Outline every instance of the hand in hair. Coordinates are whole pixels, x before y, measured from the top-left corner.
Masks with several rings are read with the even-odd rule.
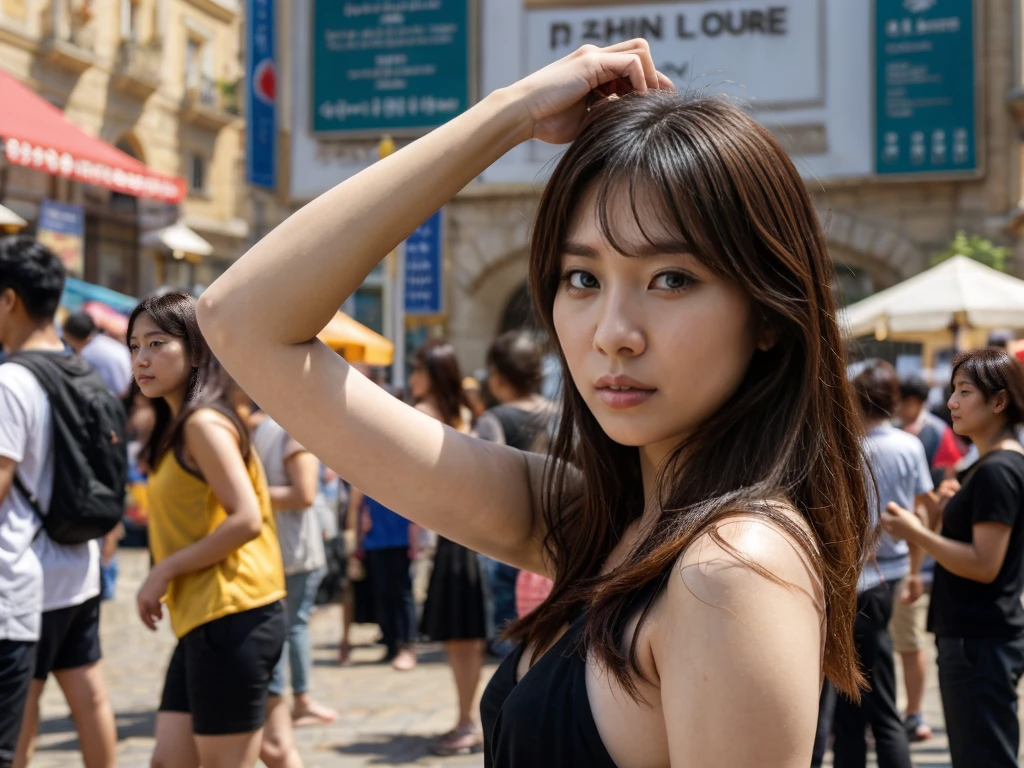
[[[550,143],[560,144],[572,141],[578,134],[590,100],[603,97],[612,98],[631,91],[645,92],[649,89],[673,89],[672,81],[655,69],[647,40],[635,39],[604,48],[588,45],[518,82],[510,88],[519,104],[527,111],[532,128],[531,136]]]

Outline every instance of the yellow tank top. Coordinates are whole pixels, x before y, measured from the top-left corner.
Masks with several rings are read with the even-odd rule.
[[[224,616],[271,604],[285,596],[283,565],[264,471],[255,452],[251,450],[247,468],[260,504],[262,523],[260,535],[213,566],[174,578],[170,584],[165,599],[174,633],[180,638],[199,626]],[[156,563],[210,534],[228,516],[208,483],[182,467],[172,450],[167,450],[148,480],[150,548]]]

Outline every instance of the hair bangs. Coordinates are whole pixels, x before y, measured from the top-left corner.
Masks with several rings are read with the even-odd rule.
[[[610,147],[601,167],[588,176],[582,189],[575,190],[574,199],[583,199],[587,191],[593,189],[597,223],[601,235],[615,251],[626,257],[639,258],[657,254],[684,253],[692,255],[715,273],[724,274],[725,270],[719,247],[713,240],[704,219],[687,190],[691,180],[679,176],[678,169],[668,168],[664,158],[669,149],[664,132],[660,135],[649,133],[623,147]]]

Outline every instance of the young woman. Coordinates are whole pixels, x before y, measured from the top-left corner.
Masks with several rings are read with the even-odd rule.
[[[194,300],[183,293],[145,299],[129,317],[128,337],[135,379],[143,394],[153,401],[156,419],[143,452],[148,467],[149,535],[154,565],[137,596],[139,616],[154,631],[166,604],[173,630],[179,640],[168,668],[156,725],[155,766],[253,766],[260,750],[268,688],[283,645],[286,627],[284,575],[265,476],[248,438],[248,431],[225,394],[225,376],[197,327]]]
[[[930,531],[915,514],[893,503],[883,521],[887,531],[923,548],[936,562],[927,626],[937,637],[940,690],[954,768],[970,766],[1018,766],[1019,731],[1016,688],[1024,668],[1024,528],[1024,450],[1015,433],[1024,420],[1024,380],[1019,363],[1001,350],[981,349],[960,354],[952,363],[952,394],[948,402],[956,434],[970,438],[981,458],[962,475],[943,511],[941,533]]]
[[[488,376],[486,381],[490,396],[498,404],[482,413],[473,430],[478,437],[526,451],[540,451],[544,449],[543,439],[549,432],[555,413],[552,403],[540,394],[543,381],[543,350],[533,335],[519,331],[508,331],[494,340],[487,353]],[[486,557],[488,582],[493,605],[491,624],[496,635],[500,635],[517,617],[516,590],[519,569]],[[490,642],[490,652],[504,658],[512,648],[508,641],[495,638]]]
[[[485,642],[492,632],[483,564],[476,552],[439,534],[420,629],[421,634],[428,640],[444,643],[457,690],[458,710],[456,725],[434,745],[434,752],[441,755],[469,753],[483,747],[482,736],[472,712],[483,666]],[[462,387],[462,376],[454,348],[447,342],[436,340],[425,345],[417,351],[409,382],[409,388],[417,409],[462,434],[470,432],[472,415]]]
[[[602,49],[589,46],[486,98],[461,115],[308,204],[264,239],[203,294],[199,318],[218,354],[242,385],[302,443],[362,490],[428,529],[501,561],[555,578],[550,597],[517,626],[522,645],[496,673],[483,697],[486,763],[495,766],[749,766],[787,768],[809,764],[823,673],[852,697],[862,682],[853,648],[856,584],[870,524],[863,461],[830,287],[833,270],[813,205],[798,173],[771,133],[721,97],[677,95],[654,67],[646,42],[636,40]],[[559,354],[564,374],[562,416],[551,459],[470,437],[388,397],[313,338],[388,251],[505,152],[530,138],[570,145],[548,181],[533,231],[530,271],[536,309]]]

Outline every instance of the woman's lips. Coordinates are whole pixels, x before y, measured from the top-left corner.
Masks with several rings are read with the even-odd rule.
[[[597,394],[604,404],[613,409],[626,409],[635,407],[644,403],[652,397],[657,390],[649,389],[625,389],[597,388]]]

